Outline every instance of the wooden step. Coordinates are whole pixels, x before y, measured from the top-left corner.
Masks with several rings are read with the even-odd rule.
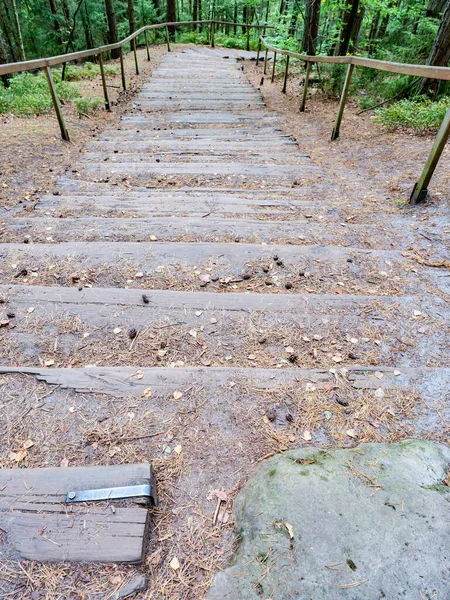
[[[144,288],[177,290],[270,293],[320,293],[337,294],[350,291],[355,295],[399,295],[415,292],[419,278],[414,267],[397,251],[378,251],[328,246],[291,246],[207,243],[152,243],[148,244],[123,242],[70,242],[61,244],[0,244],[2,263],[0,283],[55,286],[79,286]],[[428,276],[428,290],[432,292],[433,273],[421,273],[420,278],[425,288]],[[27,274],[20,275],[25,268]]]
[[[27,239],[36,243],[54,243],[70,241],[97,241],[101,240],[150,242],[153,235],[157,241],[174,242],[211,242],[260,243],[305,245],[330,244],[357,247],[365,249],[391,249],[395,231],[381,225],[341,223],[326,223],[292,220],[286,221],[264,220],[241,218],[233,220],[208,216],[204,218],[186,217],[126,218],[120,217],[112,218],[98,217],[56,218],[35,216],[30,218],[11,217],[0,231],[0,242],[22,242]],[[408,239],[399,237],[399,241]]]
[[[3,343],[0,349],[0,364],[35,366],[52,360],[60,366],[87,364],[122,365],[139,364],[143,366],[169,365],[181,360],[186,366],[201,366],[205,360],[213,365],[278,367],[293,364],[304,367],[344,365],[348,364],[398,366],[449,366],[450,361],[442,350],[450,341],[445,325],[450,313],[445,301],[428,296],[380,296],[218,293],[202,292],[175,292],[162,290],[46,287],[13,285],[0,287],[5,310],[14,314],[8,325],[0,328]],[[140,333],[134,344],[129,335],[131,328]],[[149,299],[147,304],[143,299],[143,293]]]

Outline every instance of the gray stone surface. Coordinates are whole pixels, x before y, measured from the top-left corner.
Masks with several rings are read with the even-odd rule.
[[[326,452],[312,447],[286,452],[263,462],[235,500],[235,513],[240,539],[232,565],[216,576],[208,600],[377,600],[450,598],[450,488],[444,484],[450,461],[450,450],[442,445],[413,440],[392,444],[365,444],[353,449],[334,449]]]

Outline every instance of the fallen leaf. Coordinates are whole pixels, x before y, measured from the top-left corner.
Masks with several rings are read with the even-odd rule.
[[[36,307],[29,307],[27,310],[28,313],[30,313],[34,312],[35,308]]]
[[[217,323],[217,319],[214,317],[213,316],[210,320],[211,325],[212,324],[216,324]]]
[[[32,440],[28,439],[23,444],[23,448],[26,450],[34,446],[34,442]]]
[[[150,241],[157,241],[158,238],[154,235],[150,235]]]
[[[152,389],[151,387],[147,387],[144,391],[143,396],[146,398],[148,398],[152,396]]]
[[[61,460],[60,465],[60,467],[68,467],[69,463],[69,460],[65,457]]]
[[[18,463],[25,459],[27,455],[27,451],[25,450],[19,450],[14,456],[14,461]]]
[[[113,332],[114,334],[118,334],[121,333],[122,329],[118,327],[114,328]]]
[[[312,436],[309,430],[305,430],[302,436],[305,441],[311,441],[312,437]]]
[[[358,437],[353,429],[348,429],[346,432],[347,436],[348,436],[354,439]]]
[[[180,568],[180,564],[178,559],[179,558],[175,557],[170,561],[169,565],[172,569],[176,571],[177,570]]]
[[[180,445],[176,445],[178,446],[175,446],[174,450],[178,455],[181,454],[182,450],[182,446]]]
[[[140,380],[141,379],[144,377],[144,372],[140,370],[138,370],[135,375],[136,379]]]
[[[285,521],[285,526],[289,533],[290,539],[294,539],[294,529],[292,525],[286,522]]]
[[[181,399],[182,395],[183,396],[182,392],[177,390],[173,394],[174,399],[177,400]]]
[[[374,396],[379,399],[383,398],[385,394],[383,389],[382,388],[378,388],[374,393]]]
[[[195,339],[196,337],[197,339],[197,330],[193,329],[192,328],[189,332],[189,335]]]
[[[53,359],[49,359],[44,362],[44,365],[48,367],[49,366],[51,366],[55,364],[55,361]]]

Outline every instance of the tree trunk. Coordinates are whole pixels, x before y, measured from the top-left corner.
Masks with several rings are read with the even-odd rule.
[[[134,0],[128,0],[128,10],[129,30],[130,34],[134,33],[136,29],[135,13],[134,4]]]
[[[428,17],[438,17],[443,10],[444,10],[445,4],[445,0],[429,0],[425,15]]]
[[[167,22],[175,22],[176,20],[176,0],[167,0]],[[175,26],[170,26],[169,29],[170,35],[172,39],[174,39],[175,33]]]
[[[380,11],[377,11],[373,18],[369,34],[369,38],[368,53],[369,55],[374,53],[376,48],[376,41],[380,16]]]
[[[159,0],[153,0],[153,6],[156,14],[157,20],[160,16],[160,9]]]
[[[343,22],[338,42],[336,46],[335,55],[344,56],[347,54],[353,29],[357,18],[360,0],[351,0],[349,7],[345,10]]]
[[[295,35],[296,23],[298,14],[298,10],[296,11],[297,8],[297,4],[296,0],[294,0],[292,6],[291,16],[288,33],[290,34],[288,35],[292,37]]]
[[[320,0],[306,0],[306,5],[304,29],[303,35],[302,50],[306,55],[315,55],[319,28],[320,8],[321,3]]]
[[[68,3],[68,0],[61,0],[61,4],[62,10],[66,24],[69,29],[70,26],[70,11]]]
[[[114,7],[113,0],[105,0],[105,6],[108,25],[108,43],[113,44],[118,42],[118,33],[116,16]],[[120,51],[117,49],[111,52],[111,57],[115,59],[119,57]]]
[[[440,25],[426,64],[434,66],[448,66],[450,59],[450,0],[446,0],[446,2]],[[436,98],[440,84],[440,80],[426,79],[421,80],[418,91],[419,94],[425,94]]]
[[[84,5],[84,10],[82,10],[81,15],[82,23],[84,31],[87,49],[94,48],[94,41],[92,35],[89,16],[85,0]]]
[[[238,17],[238,13],[237,0],[235,0],[234,3],[234,11],[233,22],[236,23],[237,23]],[[237,27],[238,26],[234,25],[234,34],[236,37],[237,33]]]
[[[12,2],[13,11],[14,19],[18,37],[20,57],[21,62],[26,60],[24,47],[23,40],[20,23],[17,9],[16,0],[11,0]]]
[[[359,9],[356,20],[355,20],[352,32],[351,31],[351,36],[349,48],[351,53],[355,52],[358,45],[359,36],[365,12],[365,7],[363,4]]]
[[[9,16],[7,11],[7,7],[5,2],[3,8],[5,12],[0,12],[0,25],[3,31],[5,41],[11,57],[13,63],[17,61],[17,59],[14,44],[10,34],[10,21],[7,17]]]
[[[6,64],[10,61],[8,61],[8,56],[6,51],[6,47],[4,43],[3,39],[0,32],[0,64]],[[7,75],[3,75],[2,74],[1,79],[5,88],[9,86],[9,76]]]
[[[59,21],[58,14],[57,6],[55,0],[49,0],[50,8],[51,12],[53,16],[53,27],[56,35],[57,43],[62,46],[61,26]]]

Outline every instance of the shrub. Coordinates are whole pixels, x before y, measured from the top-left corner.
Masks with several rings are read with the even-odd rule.
[[[405,99],[395,102],[388,106],[380,108],[375,111],[376,120],[392,131],[405,127],[413,129],[417,133],[422,133],[435,130],[439,128],[447,110],[450,106],[450,98],[443,99],[433,102],[423,97],[411,100]]]

